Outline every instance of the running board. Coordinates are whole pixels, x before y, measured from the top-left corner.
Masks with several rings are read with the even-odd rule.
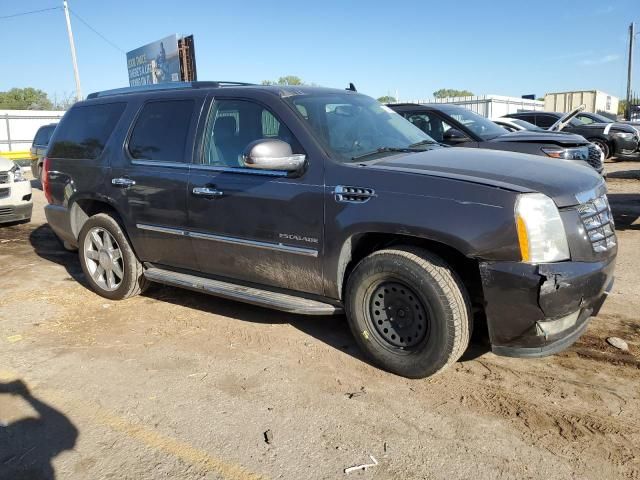
[[[292,313],[310,315],[330,315],[342,313],[342,307],[318,301],[266,290],[234,284],[218,280],[214,280],[153,267],[145,270],[144,275],[148,280],[172,286],[180,287],[250,304]]]

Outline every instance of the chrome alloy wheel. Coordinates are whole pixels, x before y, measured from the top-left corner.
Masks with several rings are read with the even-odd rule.
[[[93,279],[99,287],[107,291],[114,291],[121,285],[124,277],[124,265],[121,250],[116,240],[106,229],[99,227],[93,227],[86,236],[83,248],[83,253],[88,271]]]

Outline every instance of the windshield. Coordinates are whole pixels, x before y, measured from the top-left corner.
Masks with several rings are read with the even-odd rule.
[[[507,130],[486,118],[467,109],[460,107],[441,107],[446,114],[464,126],[476,135],[480,137],[484,140],[489,140],[509,132]]]
[[[523,120],[514,118],[510,120],[516,124],[522,127],[526,130],[533,131],[541,131],[545,130],[535,125]]]
[[[329,94],[305,94],[292,96],[284,99],[294,106],[298,113],[309,125],[335,159],[342,161],[353,161],[368,154],[383,154],[398,149],[428,149],[429,145],[437,143],[433,139],[399,115],[370,97],[358,94],[327,93]]]

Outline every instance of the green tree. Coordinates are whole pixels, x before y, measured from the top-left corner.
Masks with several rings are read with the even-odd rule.
[[[397,99],[395,97],[387,95],[383,96],[382,96],[377,99],[379,102],[384,104],[387,103],[396,103],[397,101]]]
[[[261,83],[264,85],[281,85],[285,86],[290,85],[305,85],[305,82],[300,78],[296,76],[290,75],[285,76],[281,77],[276,81],[268,80],[263,80]]]
[[[440,89],[432,93],[435,98],[459,97],[464,97],[473,96],[474,94],[468,90],[446,89]]]
[[[618,115],[622,115],[622,116],[626,115],[627,101],[625,100],[620,100],[618,106]]]
[[[53,106],[46,93],[41,90],[29,87],[25,88],[14,88],[5,92],[0,92],[0,109],[31,110],[50,110]]]

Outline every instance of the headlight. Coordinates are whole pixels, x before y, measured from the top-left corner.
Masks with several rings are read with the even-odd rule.
[[[551,157],[556,158],[571,160],[587,160],[589,155],[588,147],[580,147],[564,148],[556,147],[542,148],[542,150],[546,155]]]
[[[566,260],[570,258],[568,245],[565,230],[558,210],[554,202],[544,194],[535,193],[531,194],[520,194],[516,202],[515,211],[515,218],[522,261],[529,263],[542,263]]]
[[[11,170],[13,174],[14,180],[14,182],[28,181],[24,175],[20,166],[19,165],[15,165]]]
[[[626,140],[631,140],[633,139],[635,135],[634,133],[626,132],[612,132],[612,135],[614,135],[619,138]]]

